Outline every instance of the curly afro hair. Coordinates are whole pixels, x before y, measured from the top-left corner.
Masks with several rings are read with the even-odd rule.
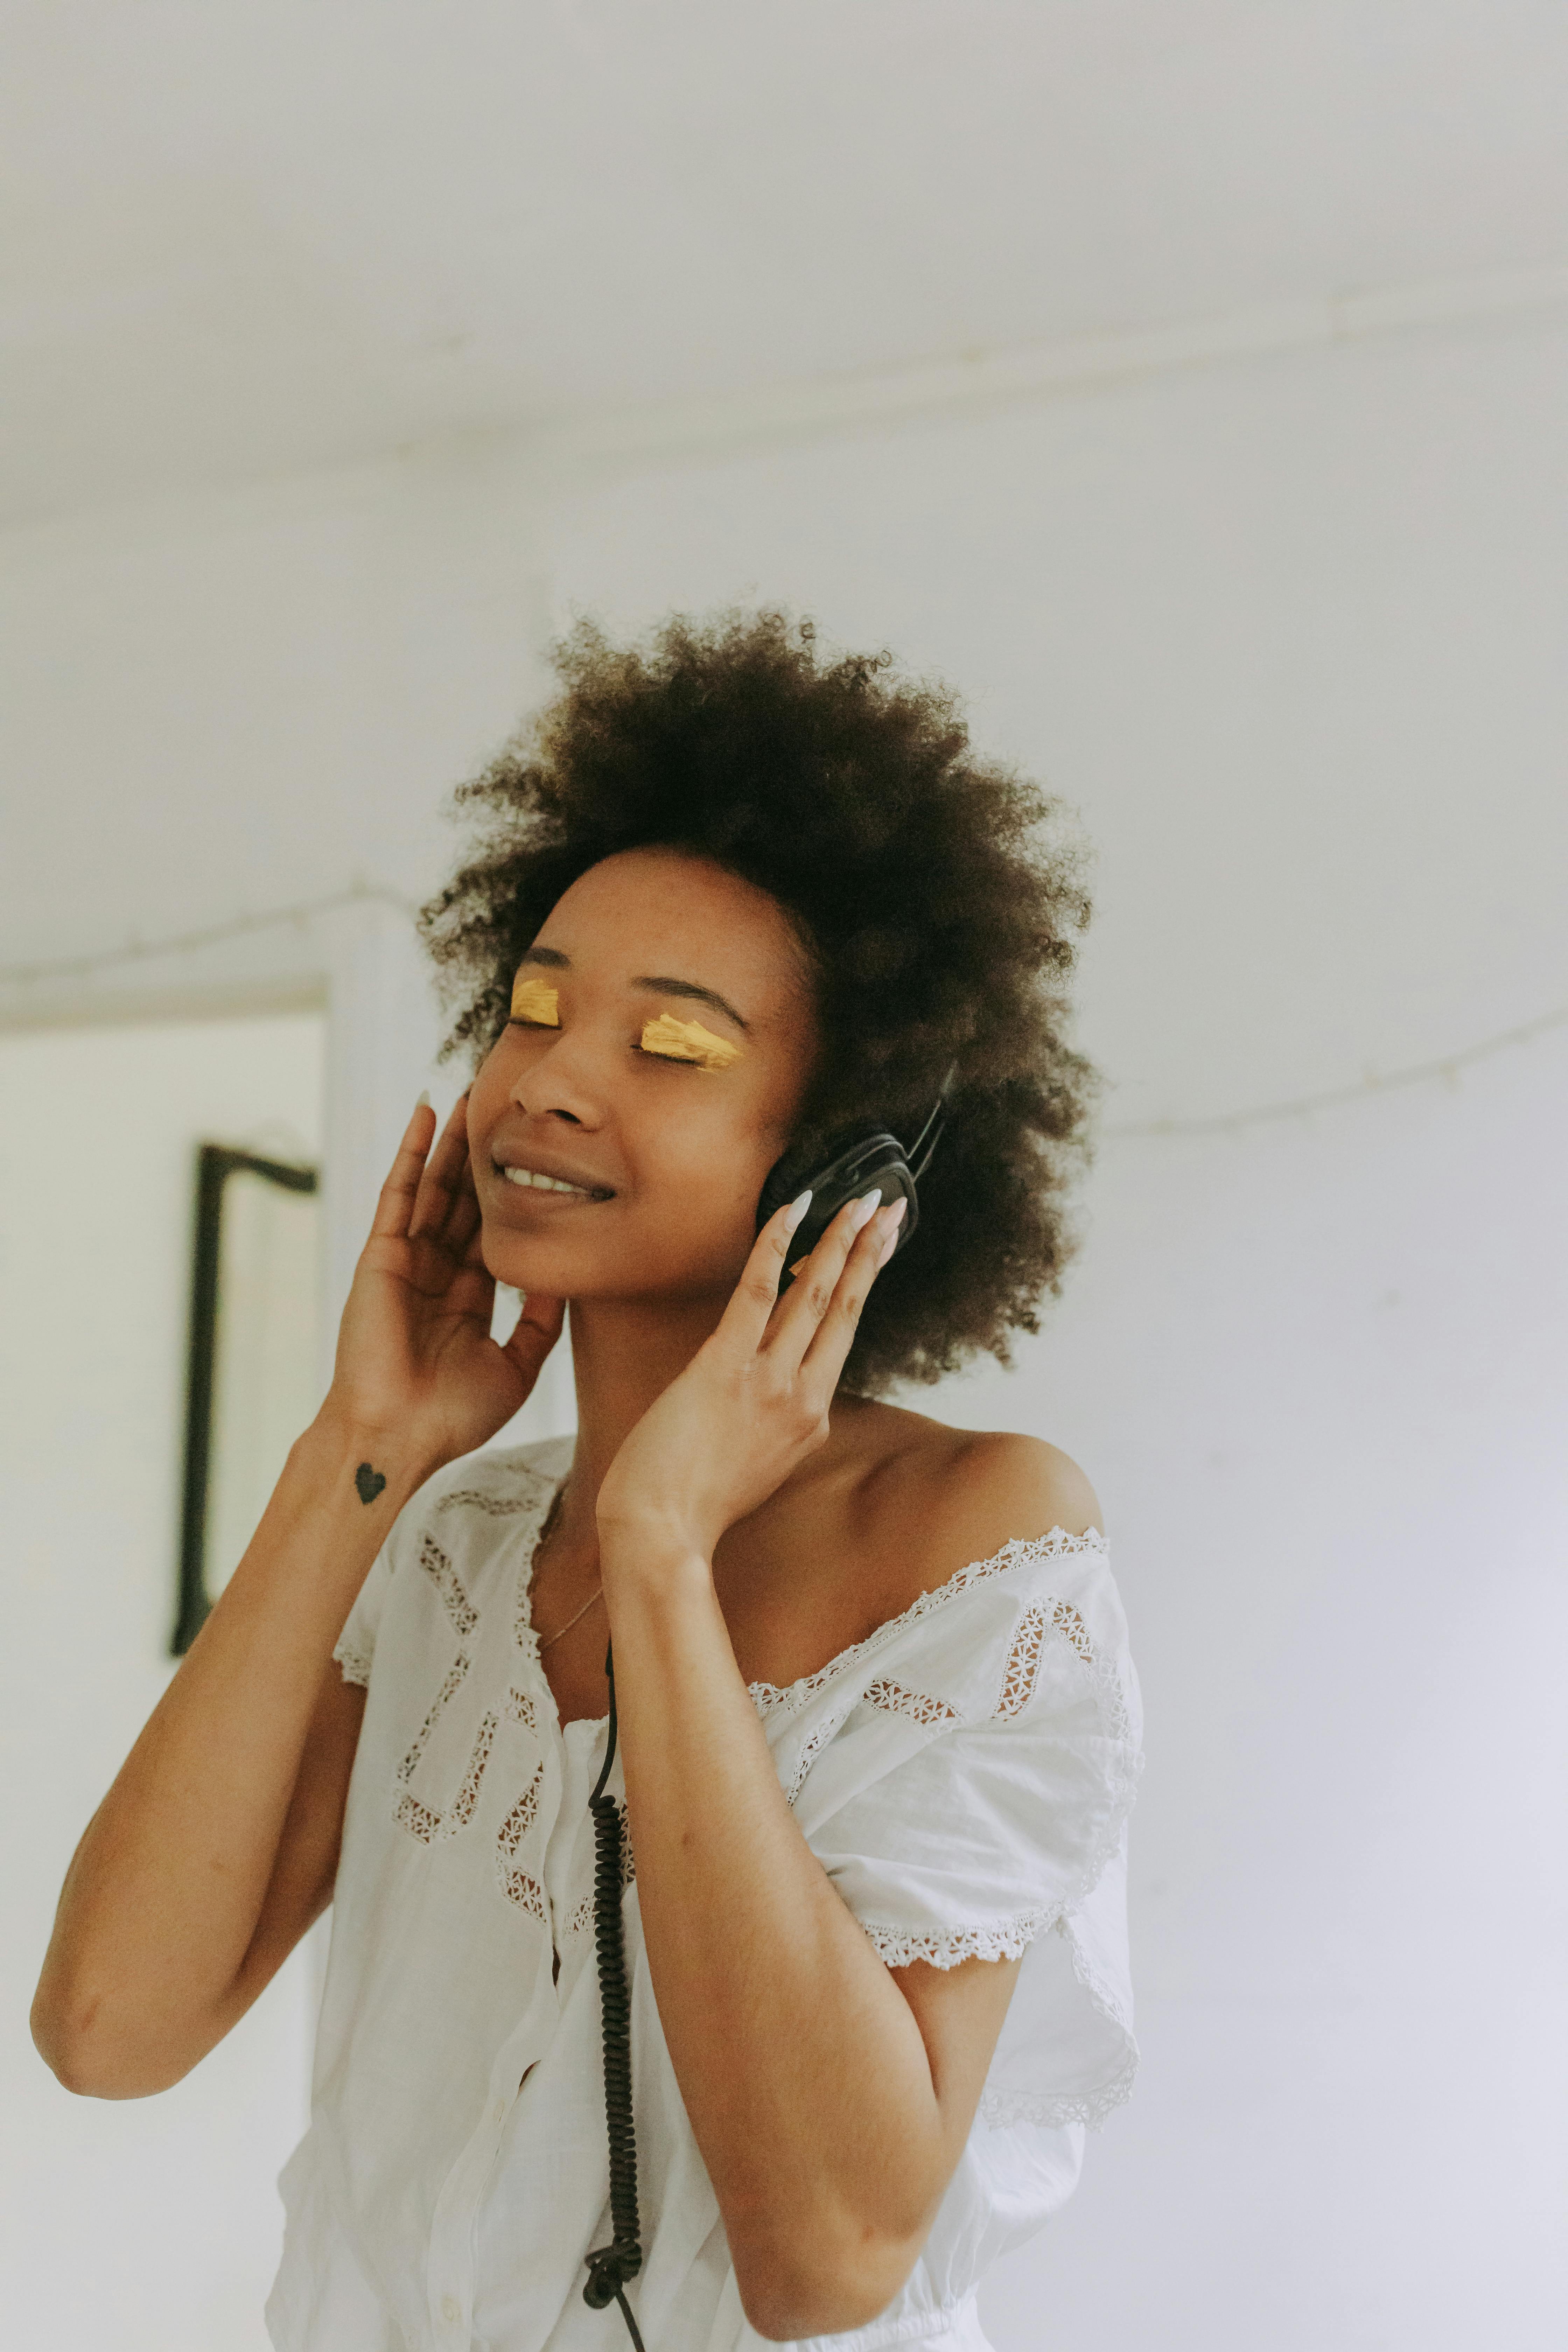
[[[482,820],[477,856],[422,912],[421,929],[458,1018],[446,1047],[482,1057],[504,1027],[515,967],[566,887],[599,860],[637,846],[662,845],[705,856],[769,893],[791,916],[815,962],[824,1051],[802,1111],[801,1140],[811,1142],[868,1115],[911,1138],[954,1064],[946,1132],[922,1183],[920,1230],[873,1286],[843,1379],[847,1389],[871,1395],[900,1381],[931,1381],[983,1349],[1009,1363],[1008,1333],[1037,1330],[1041,1296],[1057,1293],[1070,1249],[1063,1198],[1085,1159],[1098,1072],[1067,1043],[1066,982],[1090,906],[1080,878],[1082,845],[1060,832],[1061,805],[1009,770],[974,756],[953,698],[943,687],[900,676],[887,653],[827,657],[811,625],[771,612],[669,618],[644,646],[618,647],[584,622],[552,654],[561,692],[457,799]]]

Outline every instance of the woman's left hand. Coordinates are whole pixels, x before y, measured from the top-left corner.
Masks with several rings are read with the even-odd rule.
[[[868,1291],[891,1245],[905,1206],[901,1199],[884,1209],[870,1195],[839,1211],[781,1302],[777,1289],[802,1202],[780,1211],[763,1226],[723,1318],[691,1361],[633,1427],[619,1449],[599,1490],[596,1509],[602,1538],[632,1530],[708,1558],[727,1528],[754,1510],[827,1438],[830,1404]]]

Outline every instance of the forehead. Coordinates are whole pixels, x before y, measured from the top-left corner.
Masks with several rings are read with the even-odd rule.
[[[638,849],[617,854],[591,868],[572,884],[540,927],[536,944],[564,953],[585,977],[616,980],[653,974],[692,982],[722,993],[752,1021],[797,1005],[811,993],[808,959],[788,916],[767,892],[705,859],[673,851]]]

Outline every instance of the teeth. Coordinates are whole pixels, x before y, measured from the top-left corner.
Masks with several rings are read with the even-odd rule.
[[[571,1194],[585,1198],[590,1197],[586,1189],[525,1168],[508,1166],[501,1171],[508,1181],[520,1186]]]

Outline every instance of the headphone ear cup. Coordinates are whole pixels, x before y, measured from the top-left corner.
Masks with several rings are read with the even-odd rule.
[[[815,1163],[804,1154],[786,1154],[770,1172],[759,1202],[757,1219],[759,1230],[774,1213],[809,1186],[813,1196],[804,1220],[789,1242],[789,1255],[780,1281],[781,1296],[794,1279],[790,1267],[810,1255],[836,1215],[847,1204],[875,1187],[880,1190],[884,1206],[902,1195],[909,1204],[898,1232],[895,1251],[906,1244],[919,1222],[917,1189],[900,1142],[883,1129],[866,1127],[833,1139]]]
[[[857,1195],[839,1187],[819,1185],[813,1188],[813,1196],[805,1218],[788,1242],[786,1261],[780,1278],[779,1289],[781,1297],[795,1279],[793,1268],[810,1255],[839,1211]]]

